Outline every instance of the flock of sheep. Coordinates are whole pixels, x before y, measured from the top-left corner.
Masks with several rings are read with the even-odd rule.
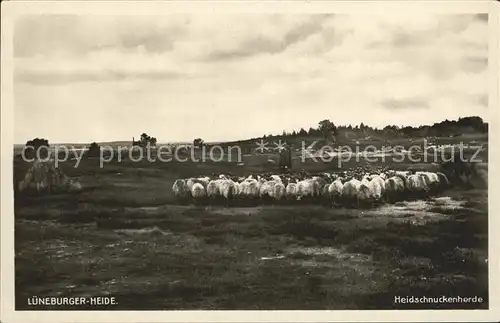
[[[332,205],[359,206],[373,205],[385,202],[394,202],[411,198],[423,198],[437,194],[449,187],[450,183],[446,175],[440,172],[404,171],[387,170],[374,173],[355,173],[343,172],[338,174],[324,173],[313,175],[296,174],[274,175],[263,175],[243,177],[230,176],[222,174],[215,178],[206,177],[179,179],[175,181],[172,188],[175,196],[179,199],[190,200],[196,204],[215,203],[228,204],[233,201],[260,203],[278,203],[282,202],[289,203],[297,201],[321,202]]]

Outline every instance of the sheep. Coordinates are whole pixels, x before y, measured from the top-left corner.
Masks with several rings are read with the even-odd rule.
[[[260,197],[265,199],[270,198],[274,199],[275,200],[279,200],[283,197],[286,192],[286,188],[281,179],[277,180],[270,180],[265,182],[261,184],[259,191],[260,195]]]
[[[206,188],[210,180],[208,177],[203,177],[201,178],[190,178],[186,180],[186,184],[189,191],[192,192],[193,185],[196,183],[200,183],[201,184]]]
[[[395,177],[399,177],[404,184],[405,190],[406,192],[408,185],[408,176],[411,175],[411,172],[405,171],[393,171],[393,170],[387,172],[387,177],[390,178]]]
[[[192,201],[196,204],[202,202],[206,198],[207,194],[207,193],[204,186],[200,183],[194,183],[194,185],[192,187],[191,194],[194,200]]]
[[[394,176],[395,175],[403,176],[407,178],[410,174],[411,176],[411,172],[409,171],[395,171],[394,174],[395,172]]]
[[[384,194],[385,190],[385,174],[382,173],[381,175],[371,175],[370,178],[370,182],[375,182],[379,184],[381,188],[381,196]]]
[[[286,195],[287,199],[292,200],[290,199],[295,199],[297,198],[296,194],[297,184],[296,180],[293,182],[289,182],[287,186],[286,187]]]
[[[323,178],[319,176],[315,176],[312,178],[313,184],[313,196],[318,196],[316,197],[322,196],[323,190],[323,189],[327,183],[327,181]]]
[[[250,175],[250,176],[240,183],[240,196],[247,199],[257,198],[259,195],[259,186],[260,186],[259,182]]]
[[[413,174],[408,177],[407,186],[408,190],[413,196],[418,197],[423,197],[427,194],[428,188],[426,178],[425,176],[414,174]]]
[[[235,196],[240,196],[240,183],[236,181],[234,181],[235,191]]]
[[[416,172],[416,175],[424,176],[427,183],[428,184],[428,188],[431,194],[433,193],[437,193],[439,189],[440,183],[439,177],[436,173],[430,172]]]
[[[368,174],[364,176],[358,189],[357,199],[358,201],[358,205],[361,204],[367,205],[374,202],[380,202],[381,198],[382,198],[383,192],[385,185],[385,181],[378,175],[368,175]]]
[[[225,198],[225,202],[227,202],[233,198],[236,194],[236,189],[235,184],[232,180],[228,179],[220,179],[218,184],[220,191],[220,195]]]
[[[319,184],[312,179],[306,179],[298,182],[296,188],[296,192],[297,200],[302,200],[307,197],[313,197],[315,194],[315,187]]]
[[[277,175],[271,175],[271,177],[270,175],[271,179],[277,182],[281,182],[282,181],[280,177]]]
[[[275,197],[273,195],[274,192],[273,189],[277,183],[278,182],[273,180],[267,181],[265,181],[265,180],[261,182],[259,189],[259,195],[261,199],[267,199]]]
[[[362,182],[354,178],[352,178],[352,179],[344,183],[342,190],[342,198],[347,204],[351,204],[357,201],[358,195],[358,193],[361,183]]]
[[[247,191],[247,196],[251,198],[256,198],[259,196],[259,192],[260,182],[256,180],[252,180],[248,182]]]
[[[206,196],[206,191],[202,184],[200,183],[194,183],[191,189],[191,194],[193,197],[194,198],[201,198]]]
[[[239,186],[239,194],[238,194],[241,198],[245,198],[247,193],[247,187],[249,183],[249,181],[245,180],[241,182],[240,182],[238,186]]]
[[[172,187],[172,190],[175,196],[182,199],[189,197],[190,193],[190,192],[187,187],[186,182],[184,179],[177,179],[174,183]]]
[[[328,196],[332,203],[337,203],[341,197],[342,196],[343,188],[344,184],[342,183],[341,179],[337,179],[331,183],[328,188]]]
[[[366,184],[366,185],[368,184],[370,180],[370,176],[369,174],[365,174],[362,178],[360,182],[362,183],[360,184]]]
[[[286,188],[284,184],[280,182],[278,182],[273,188],[273,195],[275,200],[280,201],[285,197],[286,193]]]
[[[187,188],[191,193],[192,189],[192,188],[195,182],[195,178],[190,178],[186,180],[185,180]]]
[[[210,180],[210,178],[206,176],[204,177],[202,177],[198,178],[198,179],[204,187],[205,188],[206,188]]]
[[[388,179],[385,182],[386,193],[386,197],[389,202],[394,202],[403,199],[403,197],[405,193],[405,180],[400,176],[393,176]]]
[[[415,197],[424,197],[449,187],[450,183],[445,173],[422,171],[396,171],[379,168],[375,174],[372,169],[364,168],[358,168],[343,173],[350,179],[344,183],[344,179],[336,174],[323,173],[311,174],[303,172],[290,176],[276,174],[272,175],[265,174],[259,176],[253,175],[237,177],[222,174],[218,175],[212,180],[208,177],[202,176],[176,180],[172,187],[175,196],[179,198],[192,197],[196,203],[205,198],[212,200],[218,198],[223,198],[226,202],[238,197],[245,199],[267,199],[271,201],[292,200],[303,200],[311,198],[320,198],[321,203],[326,202],[333,204],[340,202],[357,202],[357,205],[374,202],[379,202],[386,198],[389,203],[401,199],[408,193]]]
[[[208,184],[206,189],[207,195],[209,198],[214,199],[218,198],[220,195],[220,193],[219,180],[211,180]]]
[[[357,198],[358,206],[361,205],[367,205],[372,199],[374,194],[373,187],[370,182],[366,181],[361,181],[361,183],[358,189],[357,194]]]
[[[383,196],[385,192],[385,181],[380,177],[376,177],[369,182],[370,189],[372,194],[371,197],[373,200],[373,202],[377,203],[381,202]]]

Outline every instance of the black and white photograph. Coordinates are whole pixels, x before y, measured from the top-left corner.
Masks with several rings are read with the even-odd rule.
[[[495,216],[488,173],[489,159],[495,160],[489,145],[498,144],[498,93],[492,93],[498,74],[498,56],[491,58],[498,49],[498,13],[485,4],[451,12],[399,5],[397,11],[384,10],[383,3],[357,4],[354,10],[302,6],[288,11],[282,3],[266,8],[253,3],[235,6],[223,2],[185,5],[173,2],[156,6],[137,3],[137,10],[119,10],[120,3],[96,3],[78,4],[2,4],[2,56],[2,122],[2,294],[10,297],[11,316],[37,310],[25,318],[34,323],[49,311],[54,315],[67,311],[71,321],[79,322],[75,312],[106,311],[109,321],[128,321],[127,315],[109,318],[121,311],[140,311],[137,317],[150,321],[148,313],[203,311],[232,311],[254,311],[329,311],[322,320],[333,321],[338,310],[348,322],[350,313],[378,310],[396,311],[427,310],[467,310],[453,316],[490,314],[494,307],[492,275],[498,272],[498,253],[492,254],[495,233],[490,215]],[[290,321],[310,320],[307,314],[289,315]],[[231,322],[251,320],[241,314]]]

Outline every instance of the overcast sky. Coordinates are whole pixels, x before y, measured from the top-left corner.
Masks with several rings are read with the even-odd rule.
[[[199,136],[209,141],[241,139],[309,127],[326,118],[337,124],[365,124],[382,127],[388,124],[405,125],[429,124],[462,116],[478,115],[487,121],[487,60],[488,42],[487,15],[392,16],[340,15],[176,15],[169,16],[140,17],[86,16],[27,16],[17,21],[15,32],[15,142],[23,143],[34,137],[45,137],[51,142],[81,142],[127,140],[146,132],[162,142],[191,140]]]

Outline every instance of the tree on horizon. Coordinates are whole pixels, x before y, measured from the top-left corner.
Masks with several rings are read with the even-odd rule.
[[[152,137],[146,134],[147,133],[142,133],[140,137],[140,139],[138,143],[140,147],[146,147],[148,144],[149,142],[150,146],[156,146],[157,140],[155,137]]]
[[[337,134],[337,128],[333,122],[327,119],[320,121],[318,125],[318,131],[321,132],[325,140],[334,140],[334,139]]]

